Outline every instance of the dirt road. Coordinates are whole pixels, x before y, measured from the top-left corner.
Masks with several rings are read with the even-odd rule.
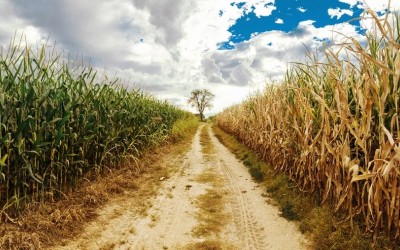
[[[125,197],[113,201],[102,210],[98,219],[88,225],[84,233],[68,244],[57,249],[211,249],[277,249],[306,249],[306,241],[294,225],[280,216],[277,208],[267,203],[266,198],[262,196],[262,190],[252,180],[246,168],[236,159],[234,155],[217,140],[209,126],[204,129],[202,125],[197,132],[190,149],[187,153],[171,159],[170,165],[175,167],[177,171],[164,178],[160,178],[162,184],[158,193],[151,201],[151,206],[142,216],[132,206],[138,202]],[[203,138],[209,141],[200,141],[201,133]]]

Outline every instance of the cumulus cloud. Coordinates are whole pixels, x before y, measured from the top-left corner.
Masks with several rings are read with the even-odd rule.
[[[22,18],[18,17],[14,8],[12,2],[6,1],[0,1],[0,47],[8,45],[12,37],[16,35],[18,39],[23,33],[25,37],[24,42],[25,40],[29,43],[34,43],[37,41],[45,40],[47,36],[46,34],[43,34],[39,28],[26,21]]]
[[[207,82],[214,83],[220,83],[225,82],[222,77],[222,75],[220,69],[220,68],[212,58],[203,58],[202,61],[202,68],[205,76],[207,80]]]
[[[34,3],[29,1],[10,1],[10,8],[16,10],[14,19],[20,19],[22,23],[31,25],[24,28],[30,31],[39,31],[50,36],[50,40],[56,40],[59,48],[78,56],[82,56],[91,62],[93,66],[100,68],[106,67],[111,72],[136,83],[140,83],[141,88],[157,94],[166,92],[170,89],[174,89],[175,85],[169,83],[186,77],[179,65],[177,49],[171,48],[175,46],[184,35],[184,31],[179,23],[182,18],[174,9],[176,5],[175,1],[171,1],[170,6],[159,6],[154,2],[145,1],[146,3],[138,2],[136,6],[130,0],[123,1],[108,0],[100,1],[90,0],[83,2],[74,0],[70,1],[53,1],[39,0]],[[161,18],[171,18],[170,22]],[[166,14],[162,13],[162,9],[166,9]],[[188,12],[182,8],[182,13]]]
[[[349,5],[351,6],[349,7],[353,7],[357,5],[360,1],[358,0],[339,0],[339,2],[345,3]]]
[[[336,9],[329,8],[328,11],[329,16],[332,18],[337,17],[335,18],[340,19],[343,15],[347,14],[345,15],[353,16],[353,11],[346,9],[334,8]]]
[[[83,2],[78,0],[64,1],[53,1],[39,0],[34,2],[18,0],[12,2],[14,8],[19,17],[39,28],[41,31],[50,35],[51,40],[55,40],[65,49],[73,53],[78,53],[91,58],[100,65],[112,65],[117,64],[122,67],[129,61],[126,57],[127,53],[135,45],[130,41],[138,41],[143,35],[144,31],[137,21],[134,17],[141,16],[139,12],[132,8],[130,1],[102,1],[88,0]]]
[[[289,32],[275,31],[254,33],[248,41],[235,44],[233,50],[218,50],[218,43],[229,40],[231,34],[228,30],[238,18],[252,12],[258,17],[269,16],[277,10],[273,0],[242,0],[220,1],[198,0],[61,0],[57,1],[39,0],[34,1],[20,0],[0,0],[0,45],[6,45],[15,31],[24,32],[27,37],[27,42],[32,44],[44,42],[50,34],[50,41],[56,41],[59,49],[89,59],[96,68],[107,68],[113,74],[128,80],[123,83],[133,87],[138,87],[183,108],[189,109],[185,99],[193,88],[210,88],[216,95],[215,111],[219,111],[224,107],[247,96],[249,92],[262,87],[268,79],[274,80],[282,78],[290,62],[305,60],[304,52],[322,50],[329,41],[329,46],[345,41],[335,30],[358,39],[360,38],[354,26],[348,23],[316,28],[313,21],[305,21],[298,24],[297,28]],[[351,15],[348,9],[329,9],[331,17],[338,19],[344,14]],[[366,6],[362,1],[352,0],[339,0],[344,3],[361,8]],[[365,0],[373,8],[382,9],[385,4],[374,0]],[[277,19],[277,23],[283,24],[289,20]],[[306,12],[306,8],[298,7],[297,11]],[[392,5],[399,6],[399,1],[392,1]]]
[[[275,23],[279,24],[283,24],[284,22],[281,18],[277,18],[279,19],[276,19]]]
[[[316,28],[313,21],[305,21],[300,23],[296,29],[289,33],[278,31],[265,32],[237,45],[234,50],[222,51],[216,51],[205,56],[204,62],[207,62],[206,73],[209,81],[216,78],[221,79],[226,83],[237,86],[248,86],[256,83],[260,84],[268,80],[278,80],[282,78],[286,71],[289,63],[303,61],[307,59],[305,55],[307,51],[316,52],[325,49],[327,40],[331,45],[343,43],[349,39],[336,31],[340,31],[349,36],[358,39],[362,38],[357,32],[356,28],[348,23],[345,23],[333,26],[328,26],[321,28]]]
[[[359,0],[358,2],[358,6],[361,8],[369,8],[379,12],[386,10],[388,2],[389,1],[385,1],[367,0],[361,1]],[[390,3],[391,8],[396,10],[400,10],[400,1],[395,1],[391,0]]]
[[[183,37],[183,33],[180,27],[182,23],[190,14],[188,10],[190,5],[191,5],[191,1],[179,0],[166,0],[162,1],[152,0],[145,1],[141,0],[132,0],[135,7],[143,10],[147,10],[150,15],[149,21],[160,31],[159,35],[157,37],[157,41],[168,46],[173,46]]]
[[[248,1],[247,4],[249,6],[249,10],[250,9],[254,8],[254,12],[257,17],[266,16],[267,16],[271,15],[274,10],[276,10],[276,8],[274,5],[275,1],[273,0],[250,0],[252,1]]]
[[[297,10],[303,13],[307,11],[308,10],[302,7],[298,7]]]
[[[274,4],[276,0],[249,0],[245,1],[239,0],[234,0],[232,1],[231,1],[230,5],[235,8],[240,9],[243,14],[247,14],[251,12],[255,12],[253,13],[258,17],[266,16],[270,16],[275,9],[276,11],[276,8]]]

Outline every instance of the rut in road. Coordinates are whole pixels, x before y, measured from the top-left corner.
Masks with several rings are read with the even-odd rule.
[[[268,204],[262,195],[263,191],[252,180],[245,166],[224,146],[215,137],[209,125],[201,125],[194,137],[190,150],[186,153],[170,160],[175,169],[175,173],[162,180],[163,184],[156,196],[152,201],[152,205],[144,216],[134,212],[134,209],[129,209],[129,205],[138,202],[127,198],[117,199],[104,208],[99,218],[89,225],[84,233],[73,242],[59,249],[192,249],[209,244],[225,249],[307,249],[307,241],[294,224],[279,216],[279,212],[276,207]],[[219,212],[212,211],[203,217],[202,211],[208,209],[200,206],[199,199],[210,192],[224,202]],[[205,224],[213,220],[219,222],[221,229],[199,235],[199,228],[209,228]],[[209,135],[209,143],[213,150],[205,154],[200,141],[200,135],[204,126],[203,132]],[[205,176],[215,176],[214,181],[200,181]],[[220,221],[216,218],[205,218],[214,215],[223,214]]]
[[[241,249],[307,249],[307,241],[299,231],[295,224],[288,221],[280,216],[278,208],[267,203],[266,198],[263,197],[263,191],[252,181],[247,169],[224,145],[222,145],[214,135],[211,129],[208,129],[212,143],[216,149],[217,160],[225,178],[228,184],[227,186],[230,190],[230,203],[226,205],[233,210],[233,220],[236,226],[237,232],[237,236],[240,240],[238,243]]]

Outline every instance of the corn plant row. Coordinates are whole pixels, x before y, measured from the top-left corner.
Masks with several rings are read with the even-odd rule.
[[[7,48],[0,51],[0,205],[3,219],[23,208],[29,202],[53,199],[76,185],[77,180],[89,172],[102,173],[103,168],[108,168],[130,158],[136,159],[143,149],[165,139],[178,119],[187,116],[184,112],[165,102],[160,101],[139,91],[129,91],[106,79],[100,81],[91,67],[73,67],[59,55],[43,46],[36,49],[24,45],[14,39]]]
[[[373,232],[375,237],[385,232],[396,238],[400,236],[400,139],[399,134],[400,56],[399,17],[389,18],[379,18],[374,12],[367,12],[374,19],[376,32],[367,34],[365,47],[351,37],[349,43],[327,49],[322,59],[310,54],[310,61],[304,64],[297,64],[289,70],[282,84],[271,85],[262,93],[255,94],[243,103],[229,108],[217,116],[216,123],[224,130],[236,136],[247,145],[256,151],[279,172],[286,172],[302,191],[320,194],[324,202],[328,201],[335,206],[336,210],[346,214],[351,223],[355,218],[365,226],[366,230]]]

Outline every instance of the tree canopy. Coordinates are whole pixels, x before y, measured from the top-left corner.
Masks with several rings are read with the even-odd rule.
[[[204,112],[206,108],[212,108],[212,102],[215,96],[213,93],[212,93],[207,89],[196,89],[191,92],[191,95],[187,102],[193,107],[196,108],[199,113],[201,121],[205,120],[204,119]]]

